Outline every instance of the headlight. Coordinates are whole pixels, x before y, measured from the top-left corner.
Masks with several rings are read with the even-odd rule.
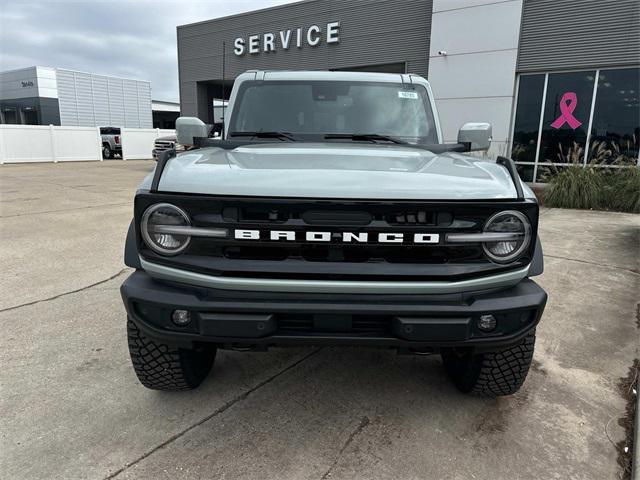
[[[506,263],[516,260],[528,247],[531,240],[531,226],[526,216],[520,212],[516,211],[503,211],[492,216],[485,224],[483,231],[487,233],[504,233],[513,235],[513,240],[507,241],[489,242],[483,243],[483,248],[486,255],[493,261],[499,263]]]
[[[141,230],[142,236],[147,246],[156,252],[165,255],[175,255],[186,249],[190,242],[191,237],[187,235],[179,234],[180,230],[191,225],[188,215],[181,209],[171,204],[165,203],[160,203],[151,206],[144,212],[141,223]]]

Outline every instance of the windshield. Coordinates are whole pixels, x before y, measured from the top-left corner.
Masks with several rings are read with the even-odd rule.
[[[327,135],[338,134],[346,135],[357,134],[385,136],[412,143],[429,144],[438,143],[436,128],[426,88],[421,85],[411,85],[399,83],[335,81],[279,81],[257,82],[250,81],[241,83],[231,117],[229,136],[250,132],[283,132],[294,136],[297,140],[324,141]]]

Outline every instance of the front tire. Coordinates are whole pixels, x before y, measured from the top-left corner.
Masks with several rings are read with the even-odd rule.
[[[492,397],[510,395],[518,391],[526,379],[533,357],[535,341],[535,329],[516,344],[493,351],[480,353],[474,353],[470,350],[460,351],[453,349],[444,350],[441,354],[446,371],[453,382],[460,391],[486,397]]]
[[[149,389],[171,391],[190,390],[198,387],[208,375],[212,367],[216,353],[216,347],[193,349],[185,349],[158,342],[145,335],[131,320],[127,319],[128,346],[134,370],[140,382]]]

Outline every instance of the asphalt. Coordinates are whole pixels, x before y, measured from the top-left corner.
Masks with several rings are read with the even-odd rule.
[[[131,368],[126,345],[125,315],[117,289],[129,272],[122,264],[122,249],[136,185],[154,165],[148,161],[110,162],[0,166],[0,326],[0,477],[15,479],[135,478],[150,479],[234,478],[253,479],[617,479],[620,473],[616,443],[625,437],[617,420],[624,415],[625,403],[616,386],[637,356],[640,336],[635,313],[640,291],[640,216],[589,211],[543,210],[540,231],[545,250],[546,271],[538,280],[551,296],[539,330],[533,368],[521,392],[495,401],[460,395],[446,379],[438,356],[399,356],[388,350],[353,348],[274,349],[266,353],[220,352],[212,373],[199,390],[182,393],[149,392],[138,383]]]

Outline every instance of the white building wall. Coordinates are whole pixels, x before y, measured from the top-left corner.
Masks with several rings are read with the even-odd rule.
[[[58,94],[60,109],[61,125],[74,126],[109,126],[133,128],[152,128],[151,100],[151,87],[149,82],[134,80],[124,79],[62,69],[57,69]]]
[[[37,96],[45,98],[58,98],[57,85],[57,77],[56,68],[35,66],[37,82],[38,94]]]
[[[458,129],[466,122],[490,122],[493,127],[493,142],[489,152],[490,156],[507,155],[509,135],[515,88],[516,68],[522,9],[522,0],[434,0],[430,49],[429,78],[435,97],[441,121],[445,142],[456,142]],[[445,56],[438,51],[446,51]]]
[[[22,69],[0,72],[0,100],[5,99],[15,99],[39,97],[52,98],[57,98],[56,73],[55,69],[46,67],[30,67]]]

